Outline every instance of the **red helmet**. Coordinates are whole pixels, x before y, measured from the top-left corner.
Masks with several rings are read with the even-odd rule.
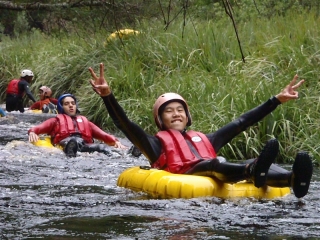
[[[175,102],[176,101],[181,103],[184,107],[186,114],[186,115],[188,118],[187,126],[190,126],[192,123],[192,119],[190,114],[188,105],[184,98],[178,94],[174,93],[165,93],[158,97],[158,98],[155,102],[153,108],[153,114],[155,121],[155,122],[159,129],[163,129],[163,124],[160,116],[164,106],[171,102]]]
[[[52,91],[49,87],[45,86],[43,86],[38,89],[42,90],[45,97],[51,97],[52,93]]]

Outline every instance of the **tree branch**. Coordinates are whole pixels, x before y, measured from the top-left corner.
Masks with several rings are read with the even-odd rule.
[[[15,11],[34,10],[52,10],[68,8],[74,8],[88,6],[111,6],[110,2],[108,1],[103,0],[99,1],[93,1],[89,0],[85,1],[83,0],[79,0],[81,1],[60,3],[51,4],[38,2],[32,3],[21,3],[17,4],[10,1],[0,1],[0,9],[15,10]]]
[[[229,16],[232,21],[236,35],[238,43],[240,50],[240,51],[242,58],[242,60],[245,64],[245,59],[242,49],[241,43],[239,38],[238,31],[236,25],[235,20],[232,13],[232,7],[229,1],[230,0],[222,0],[225,10],[226,14]]]

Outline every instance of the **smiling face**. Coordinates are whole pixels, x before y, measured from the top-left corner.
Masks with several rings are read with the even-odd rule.
[[[183,106],[180,102],[172,102],[165,106],[165,107],[161,114],[161,118],[163,125],[165,129],[173,129],[179,131],[183,131],[186,127],[188,120],[185,110]]]
[[[45,98],[44,91],[40,89],[39,92],[39,94],[40,100],[44,100]]]
[[[71,97],[65,97],[62,101],[62,108],[63,106],[64,113],[70,116],[75,116],[77,112],[77,109],[75,100]]]

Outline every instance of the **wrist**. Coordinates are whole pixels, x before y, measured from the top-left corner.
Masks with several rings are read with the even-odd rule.
[[[106,97],[110,95],[111,94],[111,90],[105,92],[100,94],[101,97]]]
[[[275,97],[274,95],[271,99],[274,103],[281,104],[282,102],[279,96],[277,94]]]

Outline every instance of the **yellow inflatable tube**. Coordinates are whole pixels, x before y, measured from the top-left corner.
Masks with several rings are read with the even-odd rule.
[[[55,147],[59,149],[61,149],[63,148],[59,145],[54,146],[51,141],[51,137],[50,136],[46,136],[42,139],[40,139],[36,142],[33,142],[34,145],[40,147],[47,147],[51,148]]]
[[[43,114],[47,114],[49,113],[45,113],[41,110],[37,109],[32,109],[34,110],[28,110],[24,112],[28,113]],[[48,114],[55,114],[57,113],[53,113],[51,112]]]
[[[33,113],[42,114],[43,113],[42,110],[34,109],[33,110],[29,110]]]
[[[51,140],[50,136],[47,136],[42,139],[40,139],[36,142],[34,142],[32,143],[36,146],[43,147],[54,147],[51,142]]]
[[[119,39],[119,38],[124,39],[125,39],[131,36],[140,34],[140,32],[136,30],[130,29],[121,29],[119,30],[114,32],[110,34],[106,40],[108,42]]]
[[[228,184],[220,182],[208,177],[179,174],[173,174],[166,171],[154,169],[150,169],[147,167],[138,167],[140,166],[130,168],[122,172],[119,177],[117,183],[118,186],[127,188],[137,192],[142,191],[154,198],[166,199],[175,198],[187,198],[208,197],[212,196],[226,199],[229,198],[252,197],[259,199],[270,199],[282,197],[290,194],[290,190],[288,187],[284,188],[277,188],[266,186],[261,188],[257,188],[251,183],[245,181],[234,184]]]

